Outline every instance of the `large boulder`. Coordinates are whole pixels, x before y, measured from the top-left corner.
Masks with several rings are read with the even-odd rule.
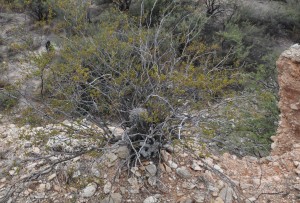
[[[300,45],[295,44],[287,50],[282,53],[277,61],[278,75],[278,80],[280,89],[279,92],[280,99],[279,106],[281,112],[279,126],[277,131],[277,135],[272,137],[273,141],[272,148],[273,149],[272,154],[279,155],[292,150],[294,145],[300,142]]]

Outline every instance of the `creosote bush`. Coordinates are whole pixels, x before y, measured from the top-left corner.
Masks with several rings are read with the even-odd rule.
[[[177,126],[180,122],[184,100],[190,100],[194,102],[201,102],[204,108],[207,101],[218,101],[231,91],[228,87],[232,84],[238,83],[236,67],[224,67],[219,62],[223,59],[215,52],[219,47],[215,45],[210,47],[206,45],[197,37],[198,33],[197,29],[202,27],[201,15],[197,17],[195,22],[182,22],[190,31],[190,35],[185,35],[173,33],[166,29],[163,24],[147,28],[139,24],[139,19],[132,18],[128,15],[115,10],[109,10],[103,17],[103,22],[96,26],[83,26],[87,36],[83,38],[80,33],[72,35],[65,43],[63,48],[60,52],[60,59],[49,64],[49,53],[35,59],[36,63],[40,68],[38,75],[44,73],[48,75],[43,80],[44,98],[55,110],[54,114],[58,112],[66,112],[70,115],[83,116],[89,115],[94,116],[109,116],[122,122],[128,123],[128,135],[133,143],[138,138],[138,142],[149,140],[152,144],[157,142],[161,144],[168,142],[169,136],[164,134]],[[130,123],[130,112],[138,107],[145,109],[147,113],[143,114],[144,118],[143,123]],[[172,25],[166,16],[162,16],[168,23],[167,27]],[[179,54],[178,50],[180,46],[186,46]],[[193,65],[195,59],[199,65]],[[177,40],[172,44],[172,38]],[[45,69],[46,63],[50,68]],[[196,46],[201,47],[199,51]],[[197,15],[196,10],[193,15]]]
[[[67,39],[63,41],[58,54],[53,51],[34,56],[33,60],[39,69],[33,74],[41,79],[41,96],[45,111],[49,117],[67,116],[74,118],[87,118],[101,127],[105,127],[107,121],[118,121],[125,130],[123,138],[131,147],[133,152],[138,152],[147,158],[156,156],[162,146],[179,138],[183,141],[187,134],[182,129],[186,125],[199,127],[201,142],[208,144],[217,143],[220,149],[228,145],[227,150],[244,155],[261,153],[261,149],[252,151],[243,149],[269,144],[269,138],[276,126],[274,122],[277,118],[276,97],[272,97],[277,89],[256,85],[257,81],[263,80],[268,84],[272,84],[272,77],[276,74],[261,71],[269,68],[267,59],[259,61],[260,65],[251,62],[248,56],[255,57],[251,36],[260,31],[250,22],[243,21],[234,11],[235,5],[222,5],[222,9],[230,9],[231,15],[227,17],[222,16],[216,21],[217,15],[206,15],[196,4],[176,1],[145,1],[144,7],[137,6],[133,13],[134,3],[130,4],[129,12],[118,8],[108,8],[102,12],[97,23],[91,23],[87,21],[85,13],[87,6],[77,1],[65,0],[56,5],[58,14],[65,17],[63,24],[67,31]],[[228,102],[228,106],[221,105],[230,101],[237,101],[241,98],[250,98],[254,95],[253,100],[246,100],[242,103]],[[193,116],[193,112],[206,112],[210,112],[208,117]],[[244,148],[236,151],[231,149],[242,141]],[[107,130],[106,139],[111,141],[115,139]],[[264,90],[268,90],[265,96],[259,97]],[[213,32],[209,37],[203,34],[209,31]],[[263,108],[257,112],[252,109]],[[133,112],[139,112],[135,118]],[[218,107],[225,107],[217,112]],[[245,108],[245,112],[239,111]]]

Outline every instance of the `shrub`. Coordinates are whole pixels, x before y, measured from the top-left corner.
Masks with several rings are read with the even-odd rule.
[[[23,44],[15,43],[14,43],[10,44],[10,45],[7,52],[8,56],[10,57],[20,53],[25,50],[26,46]]]
[[[18,101],[18,96],[17,92],[10,84],[3,81],[0,81],[0,111],[8,110],[17,105]]]
[[[180,137],[180,130],[186,118],[184,104],[188,100],[194,109],[207,108],[209,102],[215,103],[232,94],[230,85],[239,84],[239,75],[235,66],[222,64],[223,56],[217,52],[220,48],[218,44],[208,45],[199,37],[200,31],[206,21],[206,16],[194,11],[187,17],[181,13],[181,9],[186,13],[184,7],[176,11],[178,5],[173,4],[176,13],[170,17],[162,12],[159,16],[158,21],[150,26],[141,25],[138,19],[117,10],[110,10],[103,13],[101,23],[95,26],[89,26],[83,21],[77,25],[77,30],[64,42],[64,46],[60,51],[60,59],[49,62],[49,52],[34,59],[40,69],[36,75],[40,75],[45,70],[48,76],[43,78],[44,96],[43,102],[52,108],[47,109],[48,114],[54,115],[61,114],[79,117],[90,117],[102,124],[107,119],[119,119],[126,130],[125,140],[133,145],[135,151],[140,151],[145,158],[156,156],[162,145]],[[137,119],[133,119],[132,113],[142,110]],[[48,64],[47,70],[44,65]]]
[[[275,109],[276,97],[272,97],[276,89],[268,89],[257,84],[261,80],[267,81],[271,83],[271,79],[265,70],[269,70],[270,63],[264,60],[258,65],[247,59],[253,52],[253,38],[248,36],[260,33],[260,29],[249,21],[244,21],[237,15],[224,22],[224,26],[214,25],[209,37],[202,36],[204,28],[214,21],[189,4],[174,1],[166,6],[157,8],[157,16],[150,21],[148,10],[138,19],[132,12],[121,12],[117,9],[108,9],[103,12],[99,23],[91,24],[87,23],[84,12],[85,6],[76,7],[77,3],[66,0],[59,5],[60,10],[67,20],[65,25],[71,31],[59,52],[59,57],[50,52],[35,56],[34,60],[39,70],[34,73],[42,80],[41,93],[47,114],[54,117],[61,116],[87,118],[105,129],[106,120],[117,120],[121,122],[125,130],[124,139],[134,151],[143,152],[142,156],[146,158],[157,155],[162,145],[186,136],[182,131],[183,126],[189,122],[189,126],[196,126],[200,128],[202,133],[199,139],[206,138],[200,141],[210,144],[215,143],[221,148],[240,154],[252,153],[252,147],[258,146],[259,153],[265,153],[259,146],[269,144],[269,137],[275,128],[274,122],[278,113]],[[191,112],[200,112],[201,116],[190,117]],[[107,131],[107,139],[113,139],[112,135]],[[268,90],[265,96],[258,89]],[[202,116],[202,112],[209,112],[209,116]],[[246,102],[241,102],[240,98],[245,98]],[[254,68],[250,70],[244,71],[249,67]],[[157,1],[165,3],[169,1]],[[221,143],[216,142],[217,138]],[[152,8],[156,9],[152,3]]]
[[[46,21],[52,17],[53,17],[54,13],[53,12],[54,2],[51,0],[31,0],[27,1],[24,1],[24,4],[27,5],[27,9],[28,9],[30,14],[35,20],[40,21]]]
[[[37,115],[36,109],[29,107],[27,108],[22,110],[21,113],[20,117],[17,117],[15,120],[16,123],[21,126],[28,125],[32,126],[33,127],[42,126],[44,123],[43,117],[38,114]],[[44,136],[40,136],[39,141],[40,142],[42,140],[46,142],[45,138],[45,134],[42,135]]]
[[[1,36],[0,39],[0,45],[4,45],[4,40]]]
[[[289,34],[300,28],[300,17],[299,10],[300,4],[298,0],[291,0],[286,3],[271,7],[270,9],[262,12],[258,12],[257,13],[258,9],[251,6],[241,6],[238,11],[241,15],[240,16],[240,21],[248,21],[258,26],[264,26],[267,33],[274,36],[283,36]]]
[[[15,12],[23,12],[24,10],[24,8],[22,2],[24,0],[0,0],[0,9],[9,10],[13,10]]]

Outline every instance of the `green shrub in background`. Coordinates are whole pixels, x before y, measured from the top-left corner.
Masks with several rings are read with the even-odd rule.
[[[271,142],[270,137],[275,134],[278,123],[278,119],[279,112],[277,106],[277,100],[272,93],[260,92],[256,92],[252,94],[244,94],[236,97],[220,106],[216,109],[210,110],[210,115],[201,122],[200,121],[201,133],[201,139],[209,145],[212,149],[216,150],[227,151],[242,156],[248,155],[261,157],[269,154]],[[214,116],[217,112],[219,116]]]
[[[4,45],[4,43],[5,43],[3,38],[1,36],[0,39],[0,45]]]
[[[12,108],[18,104],[18,94],[15,88],[11,85],[3,81],[0,81],[0,111],[8,110]]]
[[[0,8],[7,10],[12,10],[16,12],[21,12],[28,11],[31,16],[34,19],[38,21],[45,21],[53,17],[54,15],[53,9],[55,5],[55,4],[54,0],[0,0]]]
[[[23,12],[24,10],[23,0],[0,0],[0,9],[4,11],[7,11],[12,10],[16,12]]]
[[[300,37],[295,33],[299,33],[300,25],[300,13],[299,15],[300,1],[298,0],[289,0],[284,3],[279,3],[272,7],[267,11],[262,12],[258,13],[254,7],[250,6],[240,6],[238,12],[241,13],[240,18],[241,21],[248,21],[257,26],[261,26],[265,27],[265,32],[273,36],[286,36],[293,37],[292,39],[297,41]]]

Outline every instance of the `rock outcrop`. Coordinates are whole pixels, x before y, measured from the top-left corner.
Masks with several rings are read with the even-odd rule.
[[[272,154],[280,155],[284,153],[292,150],[296,145],[300,143],[300,45],[296,44],[287,50],[282,53],[277,62],[278,74],[278,80],[280,88],[279,93],[280,98],[279,107],[281,112],[279,126],[277,131],[277,135],[272,138],[274,142],[272,145]]]

